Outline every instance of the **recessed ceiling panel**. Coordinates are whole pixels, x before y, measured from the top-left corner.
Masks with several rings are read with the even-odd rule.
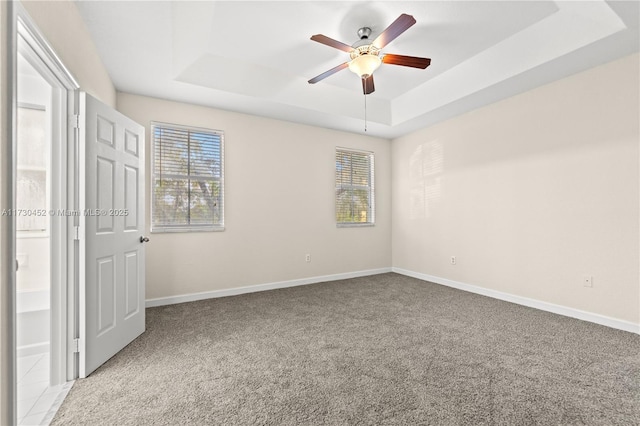
[[[366,134],[393,138],[439,118],[447,117],[520,92],[568,74],[601,64],[638,50],[638,2],[624,2],[624,8],[615,2],[593,1],[384,1],[374,2],[310,1],[202,2],[124,1],[81,1],[77,4],[116,88],[121,91],[198,104],[349,131],[362,128],[364,100],[361,81],[347,68],[311,86],[306,81],[348,60],[348,53],[310,40],[313,34],[322,34],[348,44],[358,41],[357,30],[364,26],[370,27],[372,40],[402,13],[412,14],[418,22],[384,48],[382,52],[431,58],[431,64],[426,71],[384,63],[375,73],[375,92],[367,96],[369,118],[374,124]],[[509,80],[497,96],[485,96],[486,90]],[[476,96],[478,101],[460,103]],[[513,79],[525,74],[531,78]]]
[[[282,71],[239,59],[208,54],[204,54],[176,78],[176,80],[224,91],[251,96],[271,98],[275,96],[292,83],[292,76],[287,74]]]

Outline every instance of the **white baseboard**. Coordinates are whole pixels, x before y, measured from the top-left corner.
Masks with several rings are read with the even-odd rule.
[[[45,353],[49,352],[50,348],[49,342],[43,342],[39,343],[33,344],[17,347],[16,354],[18,358],[33,355]]]
[[[261,284],[227,289],[188,294],[150,299],[146,299],[146,307],[154,307],[182,303],[214,298],[230,296],[263,291],[291,287],[338,280],[374,275],[385,273],[392,272],[392,267],[384,268],[321,276],[277,282]]]
[[[506,293],[448,279],[403,269],[401,268],[393,267],[392,272],[408,276],[422,280],[458,289],[509,302],[545,311],[590,322],[620,330],[640,334],[640,325],[630,322],[576,309],[550,303]]]

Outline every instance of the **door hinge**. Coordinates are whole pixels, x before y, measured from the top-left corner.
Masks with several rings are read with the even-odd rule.
[[[80,351],[80,339],[78,338],[74,338],[73,343],[73,352],[75,353],[79,353]]]
[[[69,125],[71,128],[78,129],[80,128],[80,115],[78,114],[73,114],[69,116]]]
[[[74,228],[74,240],[80,240],[80,227],[77,225],[75,225]]]

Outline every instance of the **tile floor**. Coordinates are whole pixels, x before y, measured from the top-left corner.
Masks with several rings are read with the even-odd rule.
[[[49,387],[49,354],[45,353],[18,358],[17,363],[17,413],[18,425],[48,425],[72,386],[74,382],[70,382],[57,386]]]

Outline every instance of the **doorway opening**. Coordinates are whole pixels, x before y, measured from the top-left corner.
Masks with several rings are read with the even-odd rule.
[[[18,55],[17,72],[17,87],[18,101],[17,105],[16,224],[16,319],[18,414],[19,419],[37,414],[45,408],[36,407],[52,383],[50,376],[51,304],[51,242],[49,220],[51,186],[51,160],[50,155],[52,143],[51,127],[52,115],[52,87],[28,62],[22,55]]]
[[[73,163],[73,135],[69,135],[67,118],[74,105],[74,91],[77,85],[64,69],[57,66],[55,56],[23,11],[18,8],[17,33],[16,89],[15,192],[16,303],[16,419],[18,424],[47,424],[71,386],[76,373],[74,369],[74,354],[70,337],[75,336],[74,267],[74,242],[70,231],[74,219],[65,215],[74,196],[69,194],[69,187],[73,188],[74,169],[68,165]]]

